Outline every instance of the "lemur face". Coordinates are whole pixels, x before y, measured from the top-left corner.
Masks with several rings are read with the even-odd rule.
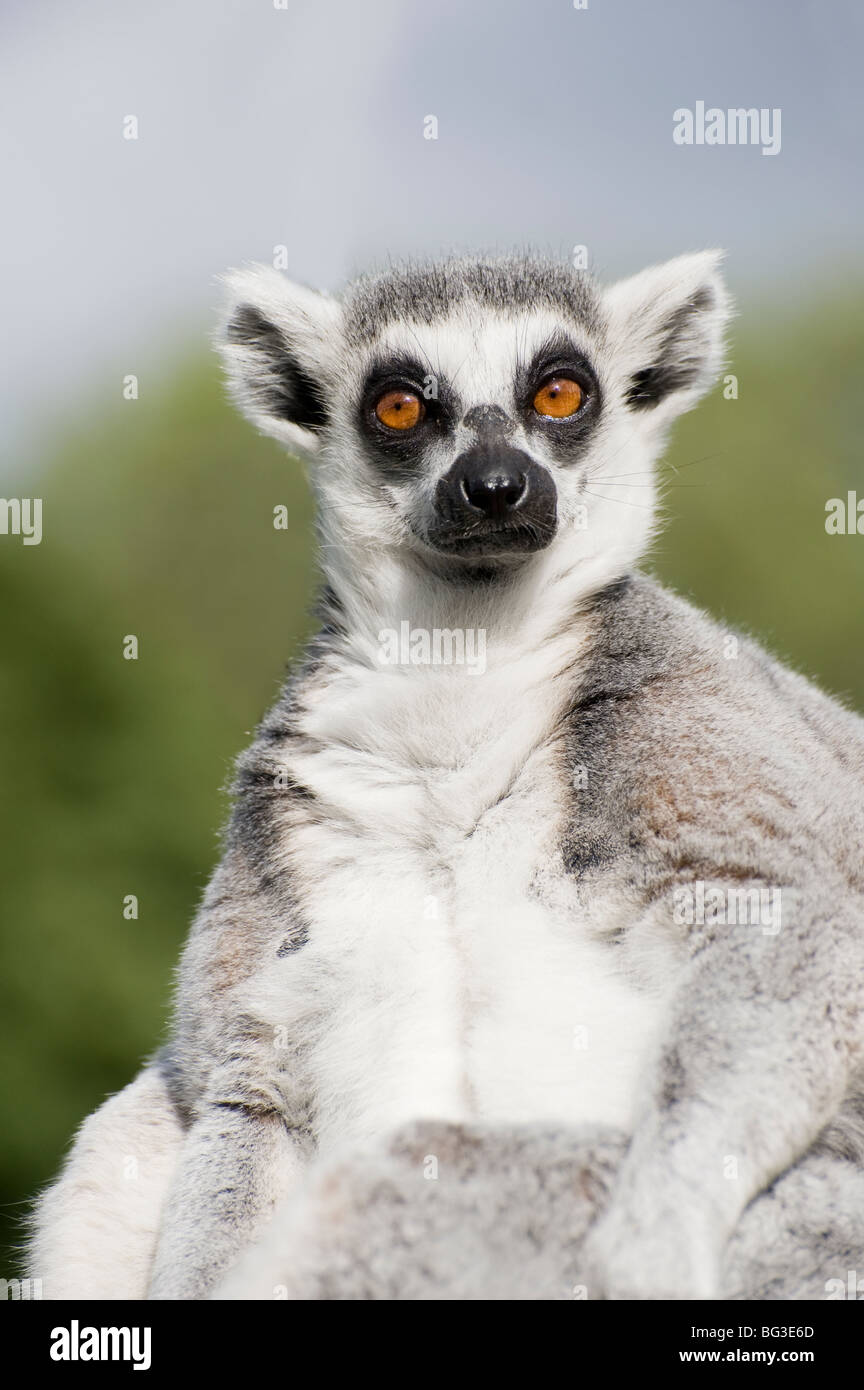
[[[356,564],[373,563],[376,551],[400,549],[417,561],[458,574],[525,566],[542,552],[565,551],[568,565],[603,551],[611,555],[646,539],[654,495],[652,465],[668,422],[697,399],[718,370],[726,305],[714,252],[680,258],[603,291],[581,272],[532,258],[459,261],[402,269],[357,282],[340,301],[292,285],[269,268],[241,272],[231,277],[232,301],[221,344],[234,394],[257,425],[317,462],[314,476],[329,546],[352,548]]]
[[[550,545],[559,526],[559,501],[577,493],[590,456],[590,444],[602,416],[602,393],[586,323],[538,311],[502,315],[469,301],[432,323],[389,324],[367,349],[367,362],[354,403],[358,453],[403,516],[415,543],[459,561],[488,563],[531,554]]]

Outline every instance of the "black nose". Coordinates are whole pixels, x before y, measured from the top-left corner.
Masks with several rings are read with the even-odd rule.
[[[489,519],[501,520],[516,508],[526,493],[526,479],[518,464],[511,459],[486,455],[482,460],[467,460],[459,482],[460,489],[467,503]]]
[[[458,554],[473,558],[532,552],[543,548],[550,543],[557,530],[557,492],[551,473],[522,450],[497,440],[493,443],[477,445],[458,456],[436,484],[434,506],[427,534],[430,544],[445,554]]]

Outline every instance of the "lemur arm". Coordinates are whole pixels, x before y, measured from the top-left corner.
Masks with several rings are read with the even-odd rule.
[[[283,1065],[292,1066],[274,1031],[256,1015],[253,980],[263,980],[265,992],[271,970],[292,939],[292,906],[263,885],[244,850],[232,845],[211,879],[183,955],[170,1053],[190,1116],[190,1124],[166,1202],[148,1296],[159,1299],[202,1299],[244,1245],[255,1236],[277,1200],[293,1190],[306,1158],[308,1118],[299,1097],[293,1109],[285,1104]]]
[[[291,1192],[304,1166],[300,1150],[280,1114],[212,1101],[206,1103],[186,1138],[181,1161],[167,1198],[148,1296],[157,1299],[198,1299],[206,1296],[234,1259],[257,1234],[279,1200]]]
[[[135,1081],[101,1105],[82,1125],[60,1176],[41,1196],[35,1210],[27,1253],[27,1277],[41,1280],[42,1296],[47,1299],[141,1299],[146,1296],[165,1196],[183,1144],[183,1128],[158,1060],[144,1068]]]
[[[671,1010],[641,1106],[641,1113],[606,1210],[590,1234],[583,1252],[583,1274],[591,1298],[703,1298],[716,1296],[718,1272],[726,1244],[746,1206],[805,1152],[840,1107],[860,1059],[860,1019],[864,1005],[864,912],[833,905],[844,898],[826,865],[820,893],[783,889],[782,927],[763,936],[759,925],[714,925],[703,928]]]

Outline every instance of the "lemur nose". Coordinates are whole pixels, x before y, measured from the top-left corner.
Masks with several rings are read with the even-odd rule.
[[[526,477],[516,466],[491,460],[479,469],[475,468],[465,472],[460,480],[460,486],[463,496],[470,506],[480,511],[489,519],[501,520],[519,504],[526,491]]]

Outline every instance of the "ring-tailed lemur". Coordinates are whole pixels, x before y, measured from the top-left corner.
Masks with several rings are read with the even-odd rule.
[[[655,526],[653,468],[669,424],[716,379],[728,306],[714,252],[681,257],[604,290],[568,267],[522,257],[412,266],[360,280],[339,300],[295,286],[267,267],[235,273],[220,345],[234,397],[254,424],[312,460],[325,579],[320,631],[240,764],[227,844],[185,948],[171,1042],[139,1079],[87,1121],[62,1177],[41,1201],[30,1264],[47,1292],[188,1298],[206,1295],[312,1161],[363,1149],[413,1120],[610,1127],[631,1137],[610,1199],[583,1245],[584,1274],[592,1297],[710,1297],[724,1248],[745,1207],[861,1098],[864,1028],[864,725],[743,638],[733,658],[723,629],[634,570]],[[116,1180],[125,1153],[139,1157],[138,1183]]]

